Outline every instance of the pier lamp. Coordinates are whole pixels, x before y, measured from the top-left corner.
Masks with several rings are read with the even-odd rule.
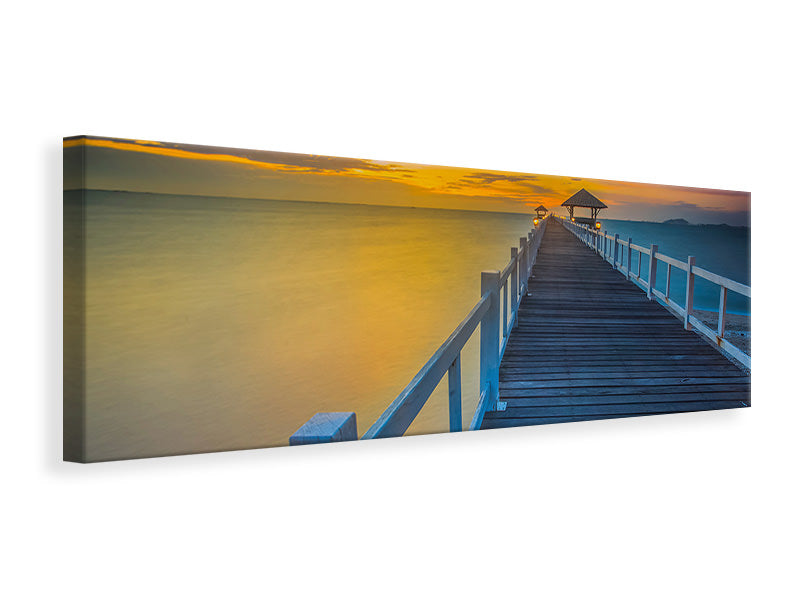
[[[595,224],[596,229],[600,230],[601,228],[601,224],[598,220]]]
[[[535,226],[538,226],[539,223],[539,219],[537,218],[536,217],[533,221]]]
[[[571,217],[571,222],[575,222],[575,218],[573,217]]]

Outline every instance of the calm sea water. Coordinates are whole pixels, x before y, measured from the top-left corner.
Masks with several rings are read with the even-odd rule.
[[[649,248],[652,243],[657,244],[661,253],[685,262],[690,255],[694,256],[696,265],[714,273],[727,277],[743,284],[750,285],[750,228],[713,225],[685,225],[615,220],[601,220],[602,228],[612,235],[618,233],[621,239],[626,240],[631,236],[633,243]],[[719,286],[696,276],[693,305],[696,309],[717,311],[719,304]],[[670,287],[670,298],[684,307],[686,290],[686,273],[673,268]],[[730,291],[727,303],[727,312],[750,315],[750,299]],[[659,262],[656,279],[656,287],[663,292],[666,286],[666,265]],[[647,280],[647,258],[645,255],[642,265],[641,274]],[[633,252],[632,267],[636,268],[637,253]]]
[[[86,197],[86,430],[88,459],[95,460],[285,445],[291,433],[318,411],[356,411],[360,435],[368,428],[411,379],[478,300],[481,270],[504,268],[510,257],[510,249],[532,226],[529,215],[351,205],[194,197],[89,191]],[[414,434],[448,430],[446,377],[408,432]],[[473,337],[463,354],[464,420],[468,424],[477,402],[478,335]],[[65,219],[76,219],[76,195],[66,194]]]

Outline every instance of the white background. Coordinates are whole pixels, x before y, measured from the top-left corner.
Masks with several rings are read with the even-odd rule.
[[[797,319],[798,117],[796,17],[789,2],[555,2],[546,4],[495,2],[339,2],[108,2],[14,3],[3,8],[3,80],[2,375],[2,596],[9,598],[195,598],[304,597],[781,598],[798,597],[797,388]],[[754,346],[753,409],[305,448],[242,452],[82,466],[60,463],[61,307],[61,137],[78,133],[752,191]]]

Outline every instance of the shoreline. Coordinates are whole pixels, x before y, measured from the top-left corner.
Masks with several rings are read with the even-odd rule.
[[[725,319],[725,330],[724,339],[728,341],[751,356],[751,316],[747,315],[726,314]],[[693,310],[693,314],[702,322],[716,331],[718,323],[718,313],[704,310]]]

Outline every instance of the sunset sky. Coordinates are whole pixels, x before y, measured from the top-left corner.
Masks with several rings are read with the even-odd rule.
[[[371,160],[96,137],[76,137],[64,139],[65,190],[81,188],[179,194],[423,207],[524,213],[541,204],[559,214],[567,214],[561,203],[581,188],[586,188],[609,207],[600,212],[599,218],[658,221],[674,218],[684,218],[693,223],[749,224],[750,193],[556,176],[434,166]],[[81,152],[85,152],[87,167],[83,183],[75,173]],[[576,209],[576,216],[588,216],[588,209]]]

